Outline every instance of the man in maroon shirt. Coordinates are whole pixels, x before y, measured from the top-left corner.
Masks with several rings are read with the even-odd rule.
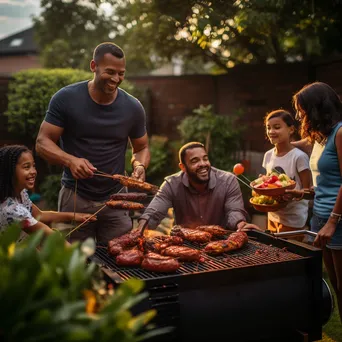
[[[237,180],[234,174],[211,167],[208,155],[203,144],[196,142],[191,142],[181,147],[179,152],[180,166],[181,171],[173,175],[166,177],[159,191],[138,221],[141,228],[148,219],[148,228],[155,228],[166,215],[169,208],[173,207],[177,225],[193,228],[200,225],[218,225],[231,230],[237,230],[260,229],[255,225],[246,222],[248,215],[245,210],[241,191]]]

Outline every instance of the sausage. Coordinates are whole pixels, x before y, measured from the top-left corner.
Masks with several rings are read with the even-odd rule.
[[[220,237],[227,234],[227,230],[217,225],[204,225],[200,226],[198,226],[194,229],[198,230],[203,231],[210,233],[212,236],[219,237]]]
[[[123,248],[132,247],[138,244],[140,236],[140,231],[138,230],[134,230],[129,233],[123,235],[119,237],[114,238],[108,242],[108,251],[114,247],[112,246],[119,246]]]
[[[145,239],[144,245],[145,249],[155,252],[158,252],[163,249],[169,246],[176,245],[182,245],[183,243],[183,239],[177,236],[160,236],[157,238],[149,239]]]
[[[208,254],[214,255],[218,255],[224,253],[242,248],[248,241],[248,237],[246,233],[244,232],[235,232],[230,235],[226,240],[222,240],[211,242],[205,247],[204,251]]]
[[[157,272],[169,273],[174,272],[180,267],[180,263],[175,259],[171,257],[163,256],[155,253],[151,253],[151,252],[146,254],[141,264],[142,268],[148,271]]]
[[[143,191],[150,192],[154,194],[158,192],[158,187],[149,183],[140,181],[134,178],[121,175],[117,174],[113,174],[115,175],[112,175],[113,180],[117,180],[118,181],[123,185],[129,188],[135,188]]]
[[[123,252],[124,248],[120,245],[116,244],[111,244],[113,245],[108,246],[108,253],[113,256],[117,256],[118,255],[122,252]]]
[[[176,257],[180,261],[201,261],[201,252],[192,248],[184,246],[170,246],[165,248],[160,251],[160,254],[167,256]]]
[[[132,250],[127,250],[122,252],[116,257],[116,261],[117,265],[122,266],[139,266],[141,263],[143,259],[143,253],[140,251],[136,249],[130,249]]]
[[[192,242],[203,243],[209,242],[211,240],[212,236],[211,234],[207,232],[194,229],[187,228],[183,228],[179,226],[174,226],[171,231],[171,235],[180,237],[184,239]]]
[[[111,200],[106,202],[106,205],[114,209],[136,210],[144,209],[144,205],[143,204],[129,201],[119,200],[117,201]]]
[[[129,201],[142,201],[146,199],[147,198],[147,194],[145,193],[140,193],[136,192],[134,193],[117,193],[110,195],[110,199],[116,201],[120,200]]]

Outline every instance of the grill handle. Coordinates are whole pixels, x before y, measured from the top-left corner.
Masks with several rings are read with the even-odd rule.
[[[307,230],[295,230],[297,231],[292,231],[276,233],[271,233],[270,231],[271,235],[272,235],[276,237],[287,237],[299,235],[305,234],[310,236],[315,237],[317,236],[317,233]]]

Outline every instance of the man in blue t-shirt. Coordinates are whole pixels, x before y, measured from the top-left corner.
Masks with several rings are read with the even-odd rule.
[[[110,174],[124,174],[125,168],[125,154],[128,141],[130,141],[133,150],[132,165],[134,170],[132,176],[143,181],[145,177],[145,171],[149,163],[150,155],[146,130],[146,118],[144,108],[138,100],[119,87],[125,76],[125,56],[121,48],[112,43],[102,43],[95,48],[90,68],[94,75],[94,79],[69,85],[61,89],[52,97],[44,120],[40,128],[36,143],[36,149],[39,154],[50,163],[62,165],[64,169],[62,180],[62,188],[59,194],[59,211],[70,211],[95,212],[96,205],[107,200],[111,194],[122,190],[122,186],[117,182],[109,178],[94,176],[96,170]],[[99,242],[105,242],[127,232],[133,227],[127,211],[106,208],[97,215],[97,222],[87,224],[71,234],[70,241],[83,240],[89,237],[93,237]]]

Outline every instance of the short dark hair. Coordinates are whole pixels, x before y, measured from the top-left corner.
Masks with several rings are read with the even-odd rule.
[[[2,202],[8,198],[14,196],[14,186],[13,181],[15,173],[16,166],[19,159],[22,153],[27,152],[33,153],[26,146],[22,145],[10,145],[0,148],[0,202]]]
[[[291,113],[287,111],[282,109],[277,109],[279,110],[275,110],[267,114],[266,115],[264,119],[264,124],[266,125],[268,120],[272,119],[273,118],[280,118],[285,122],[288,127],[295,126],[296,123],[294,118]]]
[[[179,161],[183,164],[185,164],[185,157],[186,151],[194,148],[198,148],[198,147],[202,148],[206,151],[205,145],[199,142],[189,142],[181,147],[179,151]]]
[[[94,49],[93,58],[93,59],[97,64],[101,61],[105,54],[109,53],[118,58],[121,59],[125,57],[125,55],[122,49],[117,45],[113,43],[109,42],[105,42],[100,44]]]
[[[328,84],[321,82],[315,82],[305,86],[293,96],[293,103],[302,115],[301,127],[300,132],[302,138],[308,137],[312,141],[322,142],[331,132],[335,123],[342,120],[342,103],[338,95],[333,88],[331,88]]]

